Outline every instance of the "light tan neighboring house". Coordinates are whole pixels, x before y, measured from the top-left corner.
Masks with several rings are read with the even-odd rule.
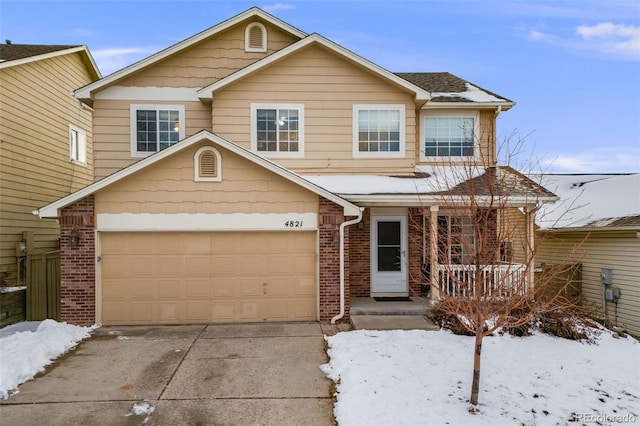
[[[333,321],[349,318],[349,302],[352,297],[419,296],[430,284],[444,292],[436,272],[425,277],[424,270],[438,271],[437,232],[455,238],[473,218],[441,209],[443,194],[461,206],[468,206],[468,195],[460,189],[472,185],[481,197],[493,180],[505,177],[522,189],[509,195],[509,207],[531,210],[537,203],[555,201],[555,196],[511,168],[496,165],[496,117],[515,103],[448,73],[393,73],[317,34],[307,34],[254,7],[192,37],[75,91],[75,97],[94,109],[94,159],[96,182],[35,212],[42,218],[57,218],[61,225],[62,263],[62,320],[83,324],[169,324],[250,321]],[[477,166],[467,182],[460,174],[469,163]],[[467,256],[452,251],[447,261],[460,264]]]
[[[552,264],[563,262],[578,262],[582,264],[582,292],[587,301],[599,306],[613,324],[626,329],[635,336],[640,336],[640,174],[625,174],[619,175],[578,174],[574,175],[546,175],[543,184],[562,199],[558,204],[544,208],[540,215],[539,246],[537,261]]]
[[[0,45],[0,273],[7,284],[17,284],[25,278],[18,271],[19,258],[26,254],[22,247],[29,250],[29,254],[58,250],[59,227],[55,220],[41,220],[31,214],[34,209],[84,187],[93,181],[92,130],[91,109],[73,97],[73,89],[100,79],[100,74],[86,46],[34,45],[8,43]]]

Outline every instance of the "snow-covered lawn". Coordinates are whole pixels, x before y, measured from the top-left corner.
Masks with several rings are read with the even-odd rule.
[[[35,331],[24,331],[0,338],[0,398],[6,399],[11,391],[15,389],[21,384],[31,379],[59,356],[75,346],[80,341],[89,336],[93,328],[76,326],[57,322],[53,320],[45,320],[40,323]]]
[[[542,425],[638,423],[640,418],[640,343],[631,338],[614,338],[610,332],[603,331],[595,338],[595,345],[537,334],[529,337],[489,336],[483,340],[479,412],[470,415],[468,401],[472,376],[473,337],[455,335],[446,331],[375,331],[359,330],[328,337],[330,362],[321,367],[325,374],[337,383],[337,401],[334,412],[339,425]]]

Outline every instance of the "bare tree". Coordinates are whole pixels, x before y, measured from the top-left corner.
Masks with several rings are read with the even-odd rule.
[[[475,406],[479,403],[481,357],[483,338],[501,329],[514,329],[529,324],[537,317],[551,311],[574,308],[578,302],[567,290],[572,284],[570,278],[559,287],[557,278],[565,272],[567,266],[562,264],[548,268],[543,275],[534,275],[537,243],[534,237],[534,216],[543,201],[549,202],[554,195],[528,177],[508,166],[488,166],[470,162],[462,166],[441,166],[448,171],[435,176],[440,197],[437,226],[432,225],[431,232],[437,228],[437,247],[431,249],[432,256],[437,252],[437,263],[431,262],[430,279],[431,290],[439,296],[438,309],[452,318],[456,318],[467,332],[474,337],[473,377],[469,402]],[[519,155],[521,142],[511,151]],[[428,217],[430,212],[425,210],[423,214]]]

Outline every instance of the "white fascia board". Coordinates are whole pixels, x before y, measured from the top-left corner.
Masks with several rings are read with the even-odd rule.
[[[388,71],[335,43],[323,37],[315,33],[283,49],[234,73],[229,76],[199,90],[198,93],[199,98],[203,101],[212,99],[213,93],[223,87],[241,79],[259,69],[275,62],[294,52],[299,50],[313,43],[317,43],[376,73],[415,94],[417,100],[425,101],[431,99],[430,93]]]
[[[459,102],[441,102],[436,101],[432,102],[428,102],[423,105],[421,109],[425,110],[432,109],[494,109],[501,107],[502,111],[505,111],[515,106],[516,102],[475,102],[471,101]]]
[[[200,102],[196,92],[198,88],[178,87],[141,87],[119,86],[111,86],[95,94],[94,99],[119,100],[142,101],[164,101],[187,102],[189,101]]]
[[[356,204],[370,207],[391,206],[413,207],[436,206],[466,206],[470,205],[471,201],[478,206],[487,206],[491,205],[491,197],[481,197],[477,196],[473,197],[465,196],[453,196],[433,194],[365,194],[359,195],[339,194],[344,198]],[[550,197],[532,198],[524,197],[509,197],[505,200],[495,196],[493,204],[496,208],[505,207],[527,207],[556,202],[558,198]]]
[[[294,213],[231,213],[227,214],[215,213],[211,214],[203,213],[186,213],[164,214],[140,213],[101,213],[97,215],[96,227],[99,232],[119,232],[134,231],[138,232],[175,231],[211,231],[308,231],[317,230],[318,224],[318,214],[313,212]]]
[[[74,92],[75,97],[82,100],[91,100],[93,92],[120,80],[152,64],[162,60],[176,53],[229,28],[251,17],[258,17],[283,30],[297,37],[304,38],[307,34],[296,28],[280,20],[256,7],[254,7],[246,11],[182,41],[116,72],[96,82],[83,87]]]
[[[353,216],[359,214],[360,208],[347,200],[312,183],[295,173],[273,162],[206,130],[202,130],[178,143],[139,161],[107,177],[56,201],[47,205],[33,213],[41,218],[57,218],[60,209],[86,197],[122,179],[195,144],[205,140],[212,142],[299,185],[343,207],[344,216]]]

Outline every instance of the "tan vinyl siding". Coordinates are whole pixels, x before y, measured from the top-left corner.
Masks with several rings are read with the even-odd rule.
[[[16,66],[0,70],[0,188],[0,270],[15,274],[15,243],[22,240],[22,231],[34,231],[34,252],[40,252],[56,249],[59,229],[55,221],[39,219],[32,211],[90,183],[93,177],[92,134],[91,112],[81,107],[71,94],[73,90],[89,83],[92,79],[79,53],[74,53]],[[86,132],[87,166],[71,163],[69,155],[69,125],[75,126]]]
[[[98,180],[140,160],[131,157],[130,108],[131,104],[146,104],[155,105],[168,104],[175,105],[185,105],[185,138],[203,129],[211,130],[211,107],[200,102],[182,102],[170,101],[164,102],[142,101],[104,100],[95,100],[94,105],[94,134],[95,146],[94,150],[95,164],[95,180]]]
[[[194,156],[199,146],[195,146],[166,159],[104,189],[96,194],[96,213],[282,213],[299,212],[318,213],[318,199],[317,195],[220,147],[222,182],[194,182]]]
[[[258,60],[297,41],[295,37],[265,22],[261,22],[267,27],[268,39],[267,53],[245,52],[245,27],[252,21],[247,21],[187,49],[174,56],[163,61],[146,70],[140,72],[118,84],[123,86],[188,87],[203,87],[213,83]]]
[[[541,242],[540,248],[537,258],[537,263],[543,262],[552,263],[565,263],[569,261],[577,261],[582,263],[583,293],[586,300],[602,308],[603,304],[603,288],[600,275],[602,268],[613,268],[613,286],[621,289],[621,295],[618,305],[618,325],[625,326],[633,335],[640,336],[640,241],[637,237],[635,231],[619,234],[600,230],[592,233],[588,237],[586,232],[571,234],[558,234],[552,238],[544,238]],[[614,310],[616,305],[612,302],[607,302],[608,318],[615,323]],[[567,259],[568,254],[572,255]]]
[[[527,249],[528,244],[526,237],[526,217],[521,211],[516,208],[504,208],[498,216],[499,226],[499,240],[502,242],[510,242],[512,249],[512,262],[519,263],[525,263]]]
[[[304,158],[294,159],[275,159],[278,163],[294,171],[308,173],[380,173],[407,174],[413,172],[415,143],[415,112],[414,95],[393,85],[382,78],[318,46],[311,46],[292,55],[214,93],[213,98],[213,131],[218,134],[249,149],[251,130],[250,115],[251,103],[285,103],[304,104]],[[401,104],[405,106],[406,154],[403,158],[353,158],[353,104]]]

